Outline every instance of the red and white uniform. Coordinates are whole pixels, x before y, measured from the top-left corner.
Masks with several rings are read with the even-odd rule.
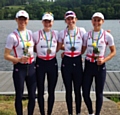
[[[39,30],[39,31],[33,33],[33,37],[36,47],[36,52],[37,50],[36,54],[37,52],[37,57],[44,60],[49,60],[53,59],[56,55],[56,51],[58,38],[58,32],[59,31],[53,30],[49,32],[47,32],[44,34],[43,30]],[[51,51],[51,53],[49,54],[47,54],[47,49],[50,49]],[[51,44],[52,44],[50,48],[51,37],[51,32],[52,34],[52,43]],[[46,34],[48,42],[48,45],[47,43],[45,35]]]
[[[113,46],[114,44],[114,40],[112,35],[106,31],[102,29],[101,28],[101,32],[100,37],[98,41],[98,48],[100,52],[99,54],[95,54],[93,53],[92,38],[92,31],[87,32],[84,36],[83,39],[83,46],[87,46],[86,52],[87,51],[86,55],[86,59],[89,60],[91,61],[89,62],[95,62],[94,56],[99,56],[99,58],[104,58],[107,44],[109,46]],[[94,41],[97,41],[98,36],[99,32],[94,32],[94,36],[93,37]]]
[[[64,44],[64,49],[65,47],[64,53],[65,55],[71,57],[75,57],[81,54],[82,45],[83,41],[83,36],[86,32],[84,28],[80,28],[76,27],[76,33],[75,30],[70,30],[69,32],[71,36],[71,43],[70,41],[70,37],[68,33],[68,29],[62,30],[59,34],[59,41],[58,39],[59,42]],[[74,53],[72,50],[71,52],[71,46],[72,48],[71,44],[72,43],[75,48],[75,49]],[[74,33],[76,35],[74,39]],[[75,38],[75,42],[74,44],[74,40]]]
[[[23,49],[24,48],[23,43],[21,39],[17,30],[18,29],[14,30],[14,32],[8,35],[6,43],[6,46],[5,47],[11,50],[13,49],[14,51],[14,56],[20,58],[23,56],[24,56]],[[27,30],[23,31],[23,33],[25,33],[27,32],[28,38],[28,42],[30,43],[30,47],[28,49],[29,54],[30,52],[31,57],[29,58],[29,62],[27,63],[32,63],[34,60],[34,54],[33,50],[34,44],[32,36],[32,32],[30,30]],[[24,38],[23,40],[25,44],[27,42],[27,38],[26,41]],[[21,33],[22,35],[22,31]],[[22,36],[24,36],[23,34]]]

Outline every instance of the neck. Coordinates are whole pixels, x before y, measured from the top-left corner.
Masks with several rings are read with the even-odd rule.
[[[46,28],[42,29],[46,32],[49,32],[51,30],[49,29],[44,29]]]
[[[68,26],[68,30],[74,30],[76,26]]]
[[[94,32],[99,32],[101,29],[102,28],[94,28]]]
[[[18,26],[18,30],[21,31],[25,31],[27,29],[25,28],[19,28]]]

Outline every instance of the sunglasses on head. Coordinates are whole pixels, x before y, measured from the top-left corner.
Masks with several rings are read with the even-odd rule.
[[[53,13],[49,12],[45,12],[43,15],[44,17],[45,14],[49,14],[53,17],[54,17]]]
[[[72,13],[66,13],[65,16],[71,15],[75,15],[75,14],[71,12]]]

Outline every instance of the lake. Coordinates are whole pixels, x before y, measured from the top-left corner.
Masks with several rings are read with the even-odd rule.
[[[115,57],[106,63],[107,69],[109,71],[119,71],[120,67],[120,38],[119,40],[120,34],[120,21],[118,20],[105,20],[105,22],[102,27],[106,30],[109,29],[111,30],[111,34],[112,34],[114,38],[117,51],[117,53]],[[4,50],[6,39],[9,33],[10,34],[16,27],[17,29],[17,25],[15,21],[16,20],[1,20],[0,23],[0,71],[11,71],[13,68],[12,63],[8,61],[4,60],[3,55],[4,54]],[[42,20],[30,20],[28,25],[27,28],[33,31],[33,32],[43,28],[41,21]],[[77,26],[79,27],[83,27],[88,31],[92,29],[91,21],[89,20],[78,20],[77,22]],[[52,29],[58,30],[59,31],[65,28],[66,26],[65,21],[63,20],[57,20],[59,21],[54,21],[54,24]],[[61,62],[61,56],[60,58],[61,51],[57,53],[57,57],[58,63],[59,68],[60,68]],[[109,52],[109,50],[107,50],[107,55]],[[86,55],[83,55],[83,59],[85,56]]]

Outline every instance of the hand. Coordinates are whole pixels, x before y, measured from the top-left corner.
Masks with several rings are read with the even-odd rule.
[[[111,33],[111,30],[107,30],[108,33]]]
[[[21,57],[19,62],[22,63],[28,63],[29,58],[30,57],[24,56],[22,57]]]
[[[105,64],[104,59],[98,58],[97,61],[97,65],[102,65],[104,62]]]
[[[64,56],[64,52],[61,53],[61,58],[65,57]]]

